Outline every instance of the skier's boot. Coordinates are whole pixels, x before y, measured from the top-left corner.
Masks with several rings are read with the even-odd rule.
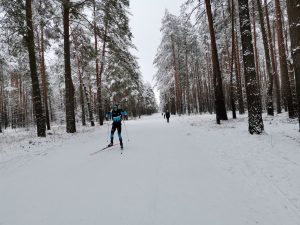
[[[123,149],[123,143],[121,138],[120,143],[121,149]]]
[[[109,145],[107,146],[109,147],[113,146],[113,137],[111,137],[111,141]]]

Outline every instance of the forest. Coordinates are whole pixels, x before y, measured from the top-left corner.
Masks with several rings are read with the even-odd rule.
[[[110,110],[112,104],[117,103],[130,112],[130,116],[135,117],[156,112],[158,108],[152,85],[143,81],[135,52],[136,48],[132,40],[133,36],[130,27],[130,0],[83,0],[79,1],[63,0],[1,0],[0,8],[0,132],[9,127],[14,128],[36,126],[38,136],[44,137],[51,128],[51,123],[65,124],[67,133],[76,133],[76,123],[96,125],[95,123],[103,124],[106,112]],[[230,117],[234,118],[248,112],[250,134],[261,134],[264,130],[262,113],[266,112],[270,117],[287,111],[290,119],[299,118],[300,84],[300,0],[276,0],[213,0],[187,0],[183,1],[180,15],[173,15],[166,10],[161,25],[162,38],[153,63],[157,70],[154,79],[160,95],[160,103],[163,111],[168,109],[171,113],[180,115],[187,114],[215,113],[218,124]]]
[[[261,134],[264,130],[262,113],[266,112],[270,116],[284,112],[288,112],[288,117],[292,119],[299,117],[300,83],[300,0],[281,1],[277,0],[270,1],[266,0],[226,0],[203,1],[189,0],[182,5],[180,16],[173,15],[166,10],[162,23],[161,30],[163,36],[154,61],[157,71],[155,77],[157,85],[160,91],[160,97],[164,107],[173,113],[186,114],[207,112],[216,114],[217,123],[230,117],[236,119],[238,110],[240,115],[248,112],[250,134]],[[232,115],[228,115],[230,110]]]
[[[236,225],[300,225],[300,0],[0,0],[0,225]]]
[[[120,104],[133,118],[145,114],[151,114],[157,110],[154,93],[150,84],[144,82],[134,53],[136,49],[132,41],[133,36],[129,24],[129,0],[109,0],[105,1],[93,0],[72,1],[68,0],[1,0],[0,5],[0,133],[8,127],[15,128],[24,128],[35,125],[38,137],[46,136],[46,130],[51,130],[51,123],[66,124],[66,132],[71,133],[76,132],[76,124],[80,123],[85,126],[88,122],[92,127],[97,123],[103,125],[105,115],[111,108],[112,104]]]

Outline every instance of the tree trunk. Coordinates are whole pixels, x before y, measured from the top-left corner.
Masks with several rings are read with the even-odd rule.
[[[65,72],[65,94],[66,116],[66,129],[67,133],[75,133],[76,131],[75,114],[74,87],[72,79],[71,71],[70,52],[70,42],[69,23],[70,7],[71,5],[70,0],[64,0],[63,3],[63,16],[64,38],[64,50]]]
[[[39,81],[37,71],[36,58],[35,53],[34,34],[33,30],[32,13],[32,8],[31,4],[32,4],[31,0],[26,0],[26,18],[27,32],[26,41],[28,50],[29,58],[30,69],[32,85],[32,89],[33,101],[35,112],[37,127],[37,135],[40,137],[46,137],[45,119],[42,105],[41,94],[39,85]]]
[[[2,133],[2,127],[3,121],[4,115],[3,117],[4,111],[4,106],[3,108],[4,98],[4,86],[3,82],[4,84],[3,68],[1,62],[0,63],[0,133]]]
[[[40,49],[40,69],[42,81],[42,85],[43,97],[45,113],[46,122],[47,130],[49,130],[51,129],[50,124],[49,109],[48,104],[48,89],[47,82],[46,71],[44,55],[45,50],[44,49],[44,27],[42,23],[40,26],[40,28],[41,34],[39,47]]]
[[[300,0],[287,0],[287,7],[289,24],[290,34],[291,44],[292,54],[293,64],[295,76],[296,85],[297,103],[298,108],[299,128],[299,133],[300,131]]]
[[[187,106],[188,114],[189,116],[191,112],[190,95],[190,87],[189,76],[188,59],[188,50],[187,41],[185,37],[185,60],[186,66],[185,64],[186,70],[186,88],[187,102]]]
[[[232,44],[231,42],[232,48],[231,54],[230,71],[230,100],[231,104],[232,112],[233,119],[236,119],[236,114],[235,97],[235,92],[233,82],[233,68],[235,52],[235,38],[234,21],[235,16],[234,9],[234,2],[235,1],[231,0],[231,26],[232,32],[231,30]],[[235,71],[236,72],[237,72],[236,68]]]
[[[79,89],[80,87],[80,102],[82,114],[82,125],[85,126],[86,126],[86,118],[85,113],[84,100],[83,89],[83,85],[82,72],[78,66],[79,79],[80,85]]]
[[[175,72],[174,76],[175,80],[174,89],[175,87],[175,100],[176,112],[180,114],[181,113],[180,108],[180,97],[179,80],[179,75],[177,62],[176,58],[175,47],[174,41],[172,36],[171,38],[172,40],[172,47],[173,63],[173,67]]]
[[[254,52],[255,64],[256,76],[258,84],[260,95],[261,95],[261,78],[259,68],[260,66],[259,61],[260,63],[259,56],[257,46],[257,42],[256,25],[255,14],[254,5],[254,1],[252,0],[252,16],[253,22],[252,20],[253,28],[253,38]],[[261,96],[260,97],[261,100]]]
[[[267,31],[268,39],[270,50],[270,55],[273,73],[272,76],[275,89],[276,99],[276,107],[278,115],[280,112],[281,114],[281,97],[280,90],[279,81],[276,64],[275,59],[274,47],[273,45],[271,29],[269,17],[268,6],[267,0],[264,0],[265,10],[266,19]]]
[[[93,3],[94,22],[94,34],[95,46],[96,62],[96,82],[98,88],[100,85],[99,69],[98,46],[97,30],[96,19],[96,1],[94,0]],[[91,125],[94,126],[94,123],[92,119],[91,121]],[[100,108],[98,108],[99,112],[99,119],[100,117]],[[98,104],[101,104],[101,100],[100,98],[100,103]],[[101,94],[100,97],[101,99]],[[101,93],[101,90],[100,91]],[[101,122],[100,123],[101,125]]]
[[[85,110],[84,103],[83,86],[83,80],[82,78],[83,74],[83,70],[81,69],[82,65],[78,52],[78,47],[77,38],[74,34],[73,37],[74,43],[74,47],[76,54],[77,66],[79,81],[79,85],[80,99],[81,111],[81,115],[82,125],[85,126],[86,126],[86,121]]]
[[[205,0],[207,16],[211,40],[211,49],[213,69],[214,81],[215,96],[216,118],[218,124],[221,122],[218,120],[228,120],[225,104],[224,96],[222,86],[222,80],[219,62],[216,43],[215,34],[211,9],[211,5],[210,0]]]
[[[254,59],[254,53],[252,41],[250,20],[248,0],[238,0],[239,6],[240,27],[242,43],[243,55],[244,68],[246,88],[247,96],[248,112],[249,134],[260,134],[263,132],[264,128],[262,117],[262,113],[260,96],[258,84],[256,74]]]
[[[269,50],[269,46],[267,37],[267,33],[265,27],[263,11],[261,3],[261,0],[257,0],[257,4],[261,29],[263,41],[265,56],[267,75],[268,73],[268,78],[267,97],[267,114],[270,115],[274,116],[273,99],[273,72],[271,66],[271,62]]]
[[[235,61],[236,76],[237,88],[238,96],[239,110],[239,114],[243,114],[245,113],[244,104],[243,96],[242,81],[241,75],[240,58],[240,53],[238,41],[238,36],[236,31],[235,33],[235,49],[236,51],[235,56],[236,54]]]
[[[281,77],[282,88],[284,99],[286,100],[288,108],[289,116],[289,118],[294,118],[295,114],[294,112],[292,96],[288,74],[287,59],[284,39],[282,25],[282,14],[279,0],[274,0],[275,5],[276,17],[276,22],[277,38],[277,42],[279,53],[279,58]]]
[[[91,104],[91,100],[89,99],[92,99],[88,97],[88,93],[86,88],[83,84],[84,91],[86,98],[87,105],[89,114],[89,119],[91,123],[91,126],[95,126],[94,121],[93,112]]]
[[[105,24],[105,29],[104,33],[102,50],[100,68],[99,75],[97,85],[97,91],[98,109],[99,121],[100,125],[103,125],[104,120],[104,116],[102,100],[102,75],[104,71],[104,67],[106,52],[107,38],[108,26],[106,22]]]

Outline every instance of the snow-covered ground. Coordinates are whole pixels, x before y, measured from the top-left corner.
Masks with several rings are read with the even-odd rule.
[[[266,133],[259,136],[249,136],[247,129],[247,119],[243,117],[223,122],[221,126],[215,124],[214,115],[172,117],[168,125],[160,113],[140,120],[126,121],[129,141],[123,125],[124,154],[120,154],[119,145],[91,156],[90,154],[107,145],[108,125],[94,128],[80,128],[77,134],[64,134],[64,127],[54,127],[46,139],[31,138],[34,134],[22,131],[12,131],[0,135],[0,225],[93,225],[97,224],[112,225],[254,225],[300,225],[300,137],[296,121],[289,121],[285,115],[264,118]]]

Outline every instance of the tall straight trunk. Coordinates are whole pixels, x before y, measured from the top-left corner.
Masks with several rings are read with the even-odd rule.
[[[178,43],[178,40],[176,43],[178,47],[177,48],[177,56],[179,57],[176,57],[177,71],[177,85],[179,89],[179,114],[180,116],[183,112],[184,104],[184,93],[183,89],[182,84],[184,81],[181,81],[180,76],[181,66],[180,61],[181,63],[180,58],[180,48],[179,50],[180,43]]]
[[[231,0],[231,35],[232,41],[231,45],[232,49],[231,53],[230,70],[230,100],[231,104],[232,112],[233,119],[236,119],[236,114],[235,97],[235,89],[233,83],[233,67],[235,55],[235,33],[234,26],[235,28],[234,21],[235,16],[234,7],[234,2],[235,1]],[[236,73],[236,68],[235,71]]]
[[[257,42],[256,25],[255,15],[254,4],[254,0],[252,0],[252,16],[253,22],[252,20],[253,28],[253,37],[254,53],[255,63],[256,75],[258,83],[260,93],[261,95],[261,84],[260,79],[261,81],[260,75],[259,67],[260,68],[259,60],[260,62],[259,57],[257,46]]]
[[[187,102],[187,106],[188,114],[189,116],[191,112],[190,97],[190,87],[189,76],[188,59],[188,52],[187,41],[185,37],[185,48],[186,46],[185,55],[185,62],[186,66],[185,64],[186,70],[186,88]]]
[[[216,117],[217,123],[220,123],[219,119],[220,120],[228,120],[225,104],[224,96],[222,86],[222,80],[219,62],[217,50],[215,34],[211,9],[211,5],[210,0],[205,0],[207,16],[211,40],[211,49],[213,69],[214,81],[215,94],[216,112]]]
[[[4,86],[3,82],[4,84],[3,68],[1,62],[0,64],[0,133],[2,133],[3,116],[4,112],[3,108],[4,98]]]
[[[208,111],[212,114],[214,109],[216,109],[215,103],[214,98],[215,100],[214,94],[216,93],[212,91],[214,84],[214,80],[212,76],[211,64],[211,60],[209,59],[209,55],[210,54],[206,53],[206,57],[207,73],[207,79],[208,95],[210,103],[210,111]],[[208,42],[207,44],[207,49],[209,49]]]
[[[18,78],[18,89],[19,87],[18,98],[19,106],[20,106],[18,110],[18,126],[20,127],[24,127],[23,118],[23,110],[24,108],[22,94],[23,96],[23,89],[22,78],[20,75]]]
[[[45,119],[42,104],[41,95],[37,70],[35,51],[34,36],[33,28],[32,15],[32,0],[26,0],[26,19],[27,31],[26,42],[28,50],[29,58],[30,69],[32,85],[32,91],[33,101],[35,112],[37,127],[37,135],[40,137],[45,137],[46,135]]]
[[[80,99],[81,111],[81,115],[82,125],[85,126],[86,126],[86,119],[84,103],[83,85],[83,78],[82,80],[83,74],[83,69],[81,69],[82,65],[78,51],[78,47],[77,38],[74,34],[73,36],[74,43],[74,47],[76,55],[77,66],[79,81],[79,85]]]
[[[51,129],[50,124],[50,120],[48,102],[48,87],[47,83],[46,70],[44,52],[45,54],[44,45],[44,27],[42,23],[40,26],[41,33],[40,44],[40,68],[42,81],[42,85],[43,97],[44,102],[45,114],[47,130],[49,130]]]
[[[239,9],[240,27],[242,43],[243,55],[244,68],[246,89],[247,95],[248,112],[249,134],[260,134],[263,132],[264,128],[262,117],[262,113],[261,104],[260,94],[257,80],[254,59],[254,53],[252,41],[250,20],[248,0],[238,0],[239,5]]]
[[[180,114],[181,112],[180,107],[181,109],[180,102],[181,98],[180,94],[179,83],[179,74],[177,62],[175,49],[175,45],[174,42],[173,37],[171,37],[172,45],[172,49],[173,63],[173,67],[175,72],[174,76],[175,80],[175,88],[174,86],[175,92],[175,98],[176,112]]]
[[[285,101],[286,100],[288,109],[289,117],[293,119],[295,115],[293,105],[292,95],[291,91],[289,78],[288,73],[287,61],[286,50],[283,33],[282,22],[282,14],[279,0],[274,0],[275,5],[276,17],[276,24],[277,42],[279,53],[279,59],[281,76],[282,88],[282,89]]]
[[[71,5],[70,0],[63,0],[63,16],[64,38],[64,50],[65,72],[65,94],[66,116],[66,129],[67,133],[76,133],[75,112],[74,89],[71,72],[70,51],[70,38],[69,25],[70,7]]]
[[[283,98],[282,84],[280,82],[280,72],[278,68],[279,68],[278,62],[277,58],[278,59],[277,55],[278,55],[275,48],[276,44],[276,36],[275,25],[275,21],[274,19],[272,27],[273,33],[273,38],[272,38],[274,49],[274,56],[275,64],[277,75],[274,80],[276,80],[275,81],[274,85],[279,87],[280,92],[281,106],[282,106],[286,109],[284,110],[287,111],[287,108],[286,103]]]
[[[89,119],[91,123],[91,126],[95,126],[94,121],[93,112],[91,102],[91,96],[89,99],[87,88],[86,90],[86,86],[83,85],[84,92],[86,99],[88,109],[89,115]]]
[[[279,81],[276,64],[275,60],[274,45],[273,45],[271,29],[269,17],[268,6],[267,0],[264,0],[265,10],[266,21],[267,29],[267,34],[268,38],[271,62],[272,66],[272,70],[273,74],[272,74],[276,97],[276,107],[278,115],[280,112],[281,114],[281,98]]]
[[[239,109],[239,114],[244,114],[245,112],[244,106],[244,102],[242,86],[241,72],[240,61],[240,53],[238,41],[238,36],[236,31],[235,34],[235,39],[234,37],[235,43],[235,60],[235,64],[237,88],[238,97]]]
[[[99,69],[99,65],[98,50],[98,39],[97,32],[96,15],[96,0],[94,0],[93,3],[94,22],[94,34],[95,46],[96,62],[95,61],[96,65],[96,82],[98,88],[100,85]],[[91,126],[94,126],[94,122],[93,120],[89,120],[91,121]],[[99,119],[100,117],[100,113],[99,114]],[[100,112],[100,109],[98,109],[99,111]],[[101,104],[101,99],[100,102]],[[99,88],[101,89],[101,87]],[[101,90],[99,91],[101,92]]]
[[[271,61],[270,57],[268,40],[267,38],[267,34],[264,21],[264,18],[261,0],[257,0],[257,5],[259,16],[260,25],[262,34],[264,49],[265,54],[266,70],[268,77],[267,97],[267,114],[272,116],[274,115],[273,100],[273,73],[271,65]]]
[[[297,102],[298,109],[299,127],[299,133],[300,131],[300,0],[287,0],[287,6],[289,25],[290,33],[291,45],[292,53],[293,65],[294,69],[296,86]]]
[[[78,66],[79,79],[80,85],[79,87],[80,91],[79,89],[80,93],[80,102],[82,114],[82,125],[85,126],[86,124],[86,118],[85,111],[84,102],[83,87],[82,71],[83,70],[80,70],[79,64]]]
[[[97,85],[97,93],[98,109],[99,121],[100,125],[103,125],[104,121],[104,114],[102,100],[102,75],[104,71],[104,67],[106,51],[107,39],[108,28],[108,24],[106,22],[105,24],[105,28],[104,33],[102,50],[100,67],[98,80]]]

